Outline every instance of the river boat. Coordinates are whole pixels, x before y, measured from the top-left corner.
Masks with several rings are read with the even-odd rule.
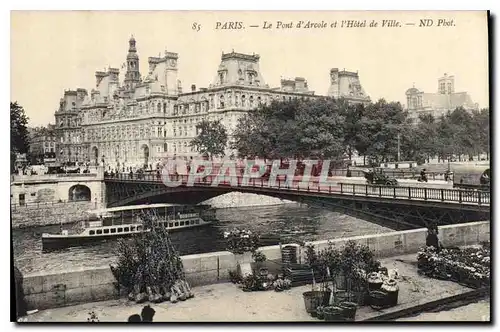
[[[88,218],[72,229],[62,229],[62,226],[60,232],[55,234],[47,233],[42,233],[42,250],[44,251],[84,245],[90,243],[111,239],[127,237],[149,231],[145,226],[141,220],[141,214],[154,210],[157,217],[157,222],[170,231],[175,231],[189,228],[205,226],[212,223],[215,217],[215,210],[207,205],[186,206],[174,204],[145,204],[88,211]]]

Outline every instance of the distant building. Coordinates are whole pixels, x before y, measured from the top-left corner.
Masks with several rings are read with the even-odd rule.
[[[29,131],[30,140],[29,151],[30,160],[31,164],[41,164],[46,162],[50,162],[55,160],[57,148],[57,142],[56,137],[55,126],[50,124],[46,127],[42,127],[30,128]]]
[[[444,76],[438,79],[438,93],[426,93],[414,87],[411,88],[406,91],[407,109],[409,112],[409,116],[416,122],[421,114],[431,114],[436,118],[447,113],[448,111],[452,111],[458,107],[462,107],[468,111],[477,110],[478,108],[478,104],[473,102],[471,96],[466,92],[455,92],[455,81],[454,76],[448,76],[445,72]]]
[[[56,151],[56,158],[58,162],[81,162],[85,161],[86,153],[83,148],[81,120],[82,121],[81,107],[84,100],[88,94],[86,89],[78,88],[76,91],[72,90],[68,90],[64,92],[64,96],[60,100],[59,107],[55,113],[55,131],[58,142],[58,151]]]
[[[337,67],[330,70],[330,86],[328,92],[328,96],[333,97],[337,99],[344,98],[351,103],[361,103],[365,104],[370,103],[371,99],[365,92],[360,82],[359,76],[357,72],[350,72],[345,70],[339,71]]]

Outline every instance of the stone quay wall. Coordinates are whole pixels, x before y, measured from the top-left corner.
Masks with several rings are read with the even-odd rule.
[[[115,280],[108,266],[90,269],[86,269],[57,273],[40,273],[23,276],[23,288],[28,308],[40,310],[83,303],[116,299],[124,295],[115,285]],[[369,246],[379,258],[415,253],[425,244],[427,229],[412,230],[346,238],[310,242],[318,250],[327,247],[329,242],[337,246],[341,246],[350,240]],[[238,263],[251,262],[251,254],[237,255],[224,251],[209,253],[183,256],[182,259],[188,282],[193,286],[229,281],[229,271],[235,271]],[[462,246],[471,245],[490,240],[490,221],[482,221],[462,224],[442,226],[439,229],[439,236],[444,246]],[[266,255],[268,260],[276,260],[281,259],[280,246],[269,246],[258,249]]]
[[[21,228],[45,226],[52,225],[56,225],[75,222],[84,220],[88,211],[98,208],[99,204],[88,201],[80,201],[76,202],[33,203],[22,206],[11,207],[11,223],[13,229]]]

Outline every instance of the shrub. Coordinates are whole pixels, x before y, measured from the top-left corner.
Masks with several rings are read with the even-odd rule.
[[[144,224],[144,229],[150,230],[136,235],[129,241],[122,239],[119,240],[116,252],[117,256],[117,262],[115,266],[111,265],[110,267],[119,285],[125,288],[127,292],[136,294],[143,293],[149,294],[152,292],[157,295],[167,294],[178,280],[184,280],[184,274],[182,261],[178,253],[172,244],[168,232],[158,221],[158,216],[154,213],[143,213],[140,217]]]

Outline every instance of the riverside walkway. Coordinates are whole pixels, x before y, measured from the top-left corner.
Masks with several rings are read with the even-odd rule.
[[[193,288],[195,297],[186,301],[173,304],[169,302],[151,305],[156,311],[154,322],[305,322],[322,322],[306,314],[302,293],[311,289],[311,285],[297,287],[278,293],[274,291],[244,292],[234,284],[228,283],[222,283]],[[356,315],[356,321],[372,320],[392,314],[394,318],[406,316],[415,307],[432,308],[434,303],[441,302],[453,296],[460,296],[474,290],[450,281],[431,279],[417,274],[416,254],[405,255],[381,259],[382,265],[391,268],[396,268],[399,273],[398,283],[400,288],[398,303],[396,307],[377,311],[367,306],[359,308]],[[44,310],[22,318],[23,322],[86,322],[90,311],[95,312],[101,322],[125,322],[130,315],[139,313],[145,304],[137,304],[124,299],[110,301],[96,302],[73,306]],[[481,317],[472,317],[464,316],[464,320],[481,320]],[[434,318],[440,320],[439,315]],[[409,316],[405,321],[411,320]]]

